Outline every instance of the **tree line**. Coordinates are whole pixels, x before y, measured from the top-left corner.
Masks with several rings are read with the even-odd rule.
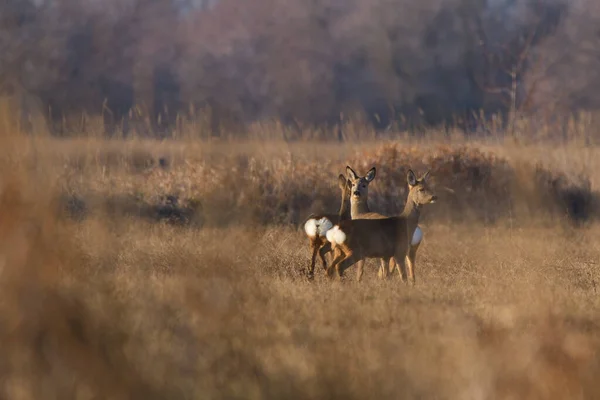
[[[225,0],[209,1],[175,0],[6,0],[0,3],[0,92],[19,98],[27,112],[42,114],[55,134],[67,134],[82,128],[82,118],[101,117],[107,135],[117,130],[144,130],[146,134],[168,135],[180,120],[206,117],[212,134],[218,135],[225,129],[244,126],[255,121],[275,119],[294,128],[332,126],[357,113],[379,130],[397,124],[408,127],[451,125],[472,129],[478,118],[501,114],[507,124],[517,116],[532,115],[551,118],[582,110],[596,110],[600,105],[600,5],[594,0],[282,0]]]

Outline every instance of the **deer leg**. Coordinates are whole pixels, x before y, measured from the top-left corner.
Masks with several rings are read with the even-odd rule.
[[[384,265],[385,261],[382,257],[380,260],[379,258],[380,264],[380,265],[378,269],[378,277],[379,279],[383,279],[387,274],[386,275],[384,269]],[[386,266],[385,266],[386,269],[388,267]]]
[[[314,241],[312,239],[310,245],[312,253],[311,259],[311,263],[309,267],[307,272],[307,276],[310,280],[314,278],[314,271],[317,253],[319,251],[317,243]]]
[[[415,280],[413,266],[412,262],[408,259],[408,255],[403,258],[403,262],[407,260],[409,261],[406,264],[405,269],[406,267],[408,278],[408,280],[411,285],[413,285],[415,284]]]
[[[416,256],[418,250],[420,245],[420,242],[419,244],[413,245],[412,244],[409,248],[409,251],[407,255],[407,260],[410,260],[413,264],[414,265],[415,264]]]
[[[327,264],[325,256],[328,253],[332,250],[331,243],[327,241],[319,250],[319,256],[321,260],[322,264],[324,270],[327,270]]]
[[[332,277],[334,269],[337,273],[337,278],[340,279],[343,275],[344,271],[352,265],[357,262],[356,256],[350,248],[338,245],[334,249],[337,255],[332,263],[328,268],[328,275]]]
[[[418,244],[414,246],[410,246],[408,254],[406,258],[409,273],[412,277],[412,281],[413,285],[415,283],[415,279],[414,272],[416,261],[416,255],[419,245],[420,244]]]
[[[394,257],[389,258],[389,259],[387,267],[388,269],[386,272],[386,277],[392,276],[396,269],[399,269]]]
[[[364,271],[364,266],[365,260],[363,259],[364,260],[359,260],[357,263],[357,282],[360,282],[362,278]]]
[[[405,278],[406,274],[406,259],[407,255],[406,254],[398,255],[398,253],[395,257],[396,269],[398,269],[402,280],[404,282],[406,282]]]
[[[393,274],[398,267],[399,270],[399,268],[395,260],[395,257],[391,257],[388,262],[389,271],[390,275],[394,275]],[[402,278],[402,274],[400,271],[401,276]]]
[[[343,261],[347,257],[340,247],[341,246],[336,246],[333,250],[334,254],[334,258],[331,264],[326,270],[329,277],[333,277],[333,272],[338,270],[339,264],[339,263]]]
[[[352,265],[356,262],[355,258],[352,255],[352,253],[346,255],[344,259],[339,263],[336,265],[337,279],[341,279],[344,273],[345,269]]]
[[[378,278],[383,279],[387,278],[389,272],[388,267],[388,266],[390,262],[393,258],[385,258],[385,257],[380,259],[380,265],[378,273]]]
[[[341,261],[336,267],[339,277],[343,276],[345,270],[349,268],[356,263],[361,260],[361,257],[359,257],[353,252],[349,249],[345,249],[347,255],[346,258]]]

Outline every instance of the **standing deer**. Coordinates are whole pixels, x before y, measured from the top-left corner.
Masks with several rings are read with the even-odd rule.
[[[332,250],[332,245],[326,238],[326,232],[333,227],[334,223],[338,223],[343,220],[350,219],[350,214],[347,206],[350,190],[349,182],[341,173],[338,177],[338,185],[341,191],[341,204],[338,214],[321,214],[319,215],[311,214],[305,222],[304,227],[305,232],[309,239],[310,247],[312,253],[310,266],[307,272],[308,279],[313,279],[316,259],[318,253],[325,271],[327,266],[325,255]]]
[[[351,185],[350,195],[351,211],[351,219],[376,219],[387,218],[387,216],[377,213],[371,212],[368,203],[368,186],[376,178],[376,167],[371,168],[364,177],[359,176],[349,165],[346,169],[347,178]],[[423,237],[422,231],[419,226],[415,226],[411,241],[407,261],[414,266],[416,263],[416,254]],[[377,275],[381,278],[386,277],[388,268],[384,259],[380,259],[381,264]],[[365,260],[360,260],[357,274],[360,274],[359,281],[362,276]]]
[[[408,278],[414,286],[415,280],[413,265],[408,256],[412,234],[419,223],[420,209],[423,205],[435,202],[437,197],[428,187],[427,183],[428,171],[419,180],[411,169],[407,174],[409,190],[407,201],[403,212],[398,216],[375,219],[355,219],[342,221],[327,232],[326,237],[335,250],[335,258],[327,270],[328,275],[332,276],[335,269],[339,280],[347,268],[366,258],[381,258],[390,265],[392,274],[397,268],[404,281],[404,272],[408,263]],[[357,277],[359,281],[363,272],[359,270]],[[392,260],[396,261],[393,267]],[[363,268],[361,263],[358,268]]]

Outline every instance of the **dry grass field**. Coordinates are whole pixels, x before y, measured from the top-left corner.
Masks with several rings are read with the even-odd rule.
[[[31,138],[4,132],[0,153],[0,373],[2,398],[11,399],[400,399],[600,399],[600,295],[600,252],[597,193],[600,183],[600,149],[590,147],[425,141],[375,141],[332,144],[310,141],[292,144],[278,141],[225,143],[183,139],[176,141]],[[363,175],[372,165],[379,169],[370,191],[371,209],[389,214],[401,211],[406,193],[405,173],[408,166],[421,173],[430,167],[440,201],[424,208],[421,225],[426,236],[417,257],[416,287],[405,286],[399,279],[377,280],[375,260],[368,261],[363,283],[356,283],[352,268],[341,283],[328,280],[319,265],[313,283],[303,277],[310,255],[301,224],[311,211],[336,212],[339,203],[336,179],[348,163]]]

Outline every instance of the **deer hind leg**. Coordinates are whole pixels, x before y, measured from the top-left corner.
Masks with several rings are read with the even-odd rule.
[[[407,273],[406,268],[406,261],[407,255],[405,254],[399,255],[401,254],[397,254],[393,257],[395,264],[396,264],[394,269],[398,271],[403,282],[406,282],[406,277]],[[390,262],[390,267],[392,263],[393,262]]]
[[[416,262],[416,257],[418,249],[419,249],[420,243],[418,243],[414,245],[411,244],[407,255],[407,260],[410,260],[414,266]]]
[[[404,268],[406,269],[407,273],[408,282],[412,285],[414,285],[415,281],[413,265],[407,254],[403,257],[398,257],[397,262],[401,259],[402,259],[402,263],[405,264]]]
[[[316,245],[311,244],[310,248],[312,252],[312,256],[310,260],[310,266],[308,267],[308,271],[305,273],[309,280],[315,277],[315,263],[317,256],[318,249]]]
[[[336,246],[333,248],[334,258],[329,266],[326,270],[328,276],[332,278],[334,271],[337,271],[340,262],[342,262],[347,256],[340,246]]]
[[[307,272],[307,276],[310,280],[314,278],[314,272],[317,253],[319,252],[319,244],[316,239],[311,239],[310,244],[310,246],[312,254],[311,259],[311,263],[309,267]]]
[[[414,273],[416,262],[416,255],[419,245],[420,244],[416,244],[418,245],[410,246],[409,251],[406,258],[409,275],[411,278],[413,285],[415,282],[415,277]]]
[[[338,245],[335,249],[337,253],[339,251],[338,255],[332,263],[328,268],[328,275],[332,277],[334,269],[336,271],[338,279],[341,279],[344,273],[344,271],[358,261],[358,260],[352,250],[346,247],[342,248]]]
[[[332,250],[332,247],[330,242],[326,241],[324,245],[321,246],[318,252],[319,252],[319,256],[321,260],[322,264],[324,270],[327,270],[327,264],[325,256],[327,254]]]
[[[336,269],[338,273],[338,277],[342,277],[346,269],[350,268],[352,266],[356,263],[362,261],[364,262],[363,258],[359,256],[350,249],[345,249],[346,254],[346,258],[345,258],[337,265]],[[361,265],[362,267],[362,262]]]
[[[415,278],[413,264],[410,259],[409,260],[407,256],[407,265],[408,279],[411,285],[415,285]]]

